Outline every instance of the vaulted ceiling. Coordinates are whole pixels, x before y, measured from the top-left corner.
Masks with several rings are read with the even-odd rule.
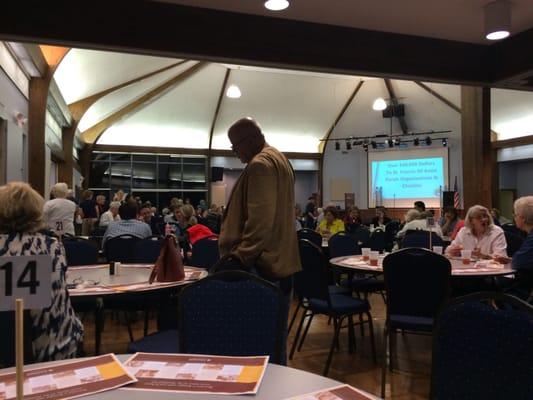
[[[316,153],[321,151],[320,140],[381,134],[438,130],[452,130],[455,134],[460,134],[460,86],[402,80],[386,80],[379,78],[326,74],[215,63],[79,49],[71,49],[57,69],[54,78],[71,111],[81,111],[78,116],[78,137],[85,142],[96,144],[230,150],[230,144],[225,133],[232,122],[244,116],[252,116],[261,124],[269,142],[284,151]],[[528,133],[525,125],[520,132],[514,120],[532,118],[533,93],[504,90],[493,90],[493,130],[517,136]],[[380,113],[372,110],[372,103],[378,97],[391,98],[393,94],[406,107],[404,121],[384,119]],[[226,89],[233,84],[240,88],[242,95],[239,99],[228,98],[225,94]]]

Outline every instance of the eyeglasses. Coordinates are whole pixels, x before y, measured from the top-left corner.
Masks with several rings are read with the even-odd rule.
[[[245,136],[245,137],[235,143],[231,145],[231,149],[232,151],[236,151],[236,148],[245,141],[249,138],[249,136]]]

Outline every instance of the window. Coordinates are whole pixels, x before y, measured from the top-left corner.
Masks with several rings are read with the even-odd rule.
[[[207,160],[206,156],[187,155],[120,153],[94,152],[91,157],[90,188],[97,194],[113,195],[113,193],[120,189],[140,197],[144,201],[149,201],[160,209],[168,206],[171,198],[176,197],[184,199],[188,197],[193,205],[197,205],[199,201],[207,198]]]

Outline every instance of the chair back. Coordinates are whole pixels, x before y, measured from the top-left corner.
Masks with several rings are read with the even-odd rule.
[[[328,289],[329,276],[327,268],[327,261],[320,247],[306,239],[299,239],[299,250],[302,270],[294,275],[294,289],[299,298],[304,298],[308,299],[313,298],[327,301],[329,303],[330,301]]]
[[[402,242],[402,248],[413,247],[430,249],[430,232],[425,230],[408,230]],[[438,236],[435,232],[431,232],[431,246],[443,246],[442,238]]]
[[[389,252],[393,247],[394,243],[397,234],[400,230],[400,222],[396,220],[391,221],[385,225],[385,234],[386,248]]]
[[[370,238],[368,242],[368,247],[369,247],[374,251],[384,251],[386,247],[386,234],[384,230],[380,228],[376,228],[370,235]]]
[[[147,238],[142,239],[136,242],[131,261],[133,263],[145,263],[149,264],[155,262],[159,256],[161,248],[163,242],[163,238],[159,236],[152,236]]]
[[[360,248],[365,247],[367,247],[370,239],[370,233],[369,229],[364,226],[361,225],[354,231],[353,236],[355,238],[356,242]]]
[[[279,288],[255,275],[241,271],[224,271],[209,276],[184,288],[179,295],[179,348],[181,353],[224,355],[229,356],[248,356],[269,355],[271,362],[280,363],[282,359],[281,354],[283,332],[286,328],[286,321],[283,320],[284,298]]]
[[[500,293],[482,292],[458,298],[447,305],[438,316],[434,329],[430,399],[530,399],[533,391],[533,307],[515,297]]]
[[[437,312],[447,299],[449,295],[451,268],[450,261],[445,257],[422,248],[406,248],[385,256],[383,263],[384,280],[387,293],[387,319],[391,315],[397,315],[434,318]]]
[[[2,340],[0,340],[0,369],[15,366],[16,361],[15,344],[16,333],[15,330],[15,311],[5,311],[0,313],[0,326],[2,330]],[[24,310],[24,321],[23,343],[24,355],[24,364],[29,364],[35,362],[35,357],[33,353],[31,330],[32,330],[32,321],[28,310]]]
[[[344,256],[362,254],[359,247],[353,236],[349,235],[344,232],[338,232],[329,239],[328,243],[328,247],[330,258],[332,258]]]
[[[307,228],[305,228],[298,231],[297,232],[297,238],[300,239],[306,239],[318,246],[320,249],[322,245],[322,236],[317,232]]]
[[[518,251],[522,245],[524,241],[523,237],[509,231],[504,231],[505,238],[507,243],[507,253],[509,257],[512,257],[516,251]]]
[[[123,263],[133,263],[133,255],[137,244],[140,240],[140,238],[128,234],[124,234],[113,238],[107,239],[105,243],[105,251],[106,257],[108,261],[117,261]]]
[[[188,261],[188,265],[203,268],[210,270],[217,262],[220,258],[219,250],[218,245],[218,238],[214,237],[208,237],[198,240],[192,247],[192,257]]]
[[[98,256],[98,247],[91,241],[77,237],[64,237],[62,242],[65,249],[67,266],[72,267],[76,266],[96,264]]]
[[[521,237],[524,237],[525,239],[526,234],[525,232],[521,230],[513,223],[504,223],[506,224],[502,224],[501,227],[504,231],[505,232],[509,232]]]

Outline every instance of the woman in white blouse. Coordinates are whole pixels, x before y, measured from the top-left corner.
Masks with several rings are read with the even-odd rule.
[[[468,250],[472,250],[472,255],[476,257],[488,258],[495,257],[507,257],[506,249],[507,245],[504,233],[502,229],[494,224],[491,216],[487,208],[479,205],[470,207],[465,218],[465,226],[460,230],[455,239],[446,250],[446,254],[450,256],[459,256],[462,249]]]

